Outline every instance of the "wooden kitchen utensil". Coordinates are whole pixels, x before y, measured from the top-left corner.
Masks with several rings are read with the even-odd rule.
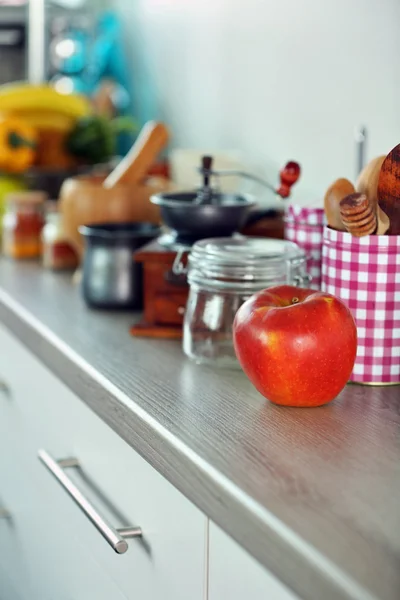
[[[81,258],[84,250],[84,244],[78,230],[80,226],[90,224],[132,222],[148,222],[156,224],[160,222],[160,208],[150,203],[150,196],[159,192],[167,192],[170,188],[170,181],[163,179],[157,179],[144,181],[148,170],[159,152],[168,141],[168,131],[162,123],[149,122],[143,128],[137,140],[127,155],[107,177],[92,175],[67,179],[62,186],[60,194],[60,206],[62,214],[63,227],[68,240]]]
[[[377,220],[375,207],[373,205],[366,194],[352,193],[340,201],[340,213],[343,224],[347,230],[353,235],[357,237],[360,237],[374,233],[377,228]]]
[[[153,178],[136,185],[127,185],[119,184],[109,190],[103,187],[104,176],[89,175],[70,178],[64,181],[60,194],[60,209],[62,216],[63,228],[66,238],[72,245],[80,258],[83,256],[84,244],[82,237],[78,230],[80,226],[89,224],[135,222],[149,222],[155,224],[160,224],[160,215],[159,208],[150,202],[150,197],[155,194],[165,192],[170,189],[170,181],[160,178]]]
[[[328,226],[335,230],[346,231],[346,229],[342,221],[340,210],[340,202],[348,195],[355,193],[355,189],[352,183],[348,180],[344,178],[340,178],[335,181],[328,189],[325,195],[324,202],[324,208]]]
[[[383,235],[387,233],[390,228],[390,220],[386,213],[383,211],[379,204],[376,205],[377,225],[377,229],[375,233],[378,235]]]
[[[169,137],[169,132],[164,124],[157,122],[148,122],[142,129],[135,143],[128,153],[108,176],[103,183],[103,188],[110,189],[118,184],[127,183],[131,185],[137,184],[143,179],[159,153],[167,144]]]
[[[400,143],[387,155],[383,162],[380,172],[378,184],[378,198],[379,204],[382,209],[387,215],[390,220],[390,225],[388,233],[394,235],[400,235]]]
[[[383,163],[385,159],[385,155],[382,155],[375,158],[368,162],[359,175],[355,184],[356,192],[366,194],[373,203],[377,202],[377,195],[379,175]]]
[[[359,176],[356,183],[356,191],[367,195],[372,205],[376,207],[378,224],[376,233],[379,235],[385,234],[388,230],[390,225],[390,220],[387,214],[383,211],[381,206],[378,203],[378,185],[381,168],[386,156],[382,155],[373,159],[364,167]]]

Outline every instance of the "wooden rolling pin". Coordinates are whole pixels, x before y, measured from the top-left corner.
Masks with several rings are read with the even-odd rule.
[[[108,176],[103,183],[103,188],[110,189],[119,184],[128,184],[132,186],[139,183],[146,175],[148,170],[151,166],[159,153],[167,144],[169,137],[169,133],[166,127],[163,123],[150,121],[142,129],[135,143],[128,153]]]

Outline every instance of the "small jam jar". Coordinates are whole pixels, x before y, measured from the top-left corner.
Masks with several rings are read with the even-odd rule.
[[[66,238],[63,227],[62,216],[58,210],[57,202],[49,202],[46,207],[46,223],[42,232],[43,256],[43,266],[48,269],[55,270],[70,270],[75,269],[78,265],[78,258],[74,249]]]
[[[288,241],[275,239],[237,236],[230,238],[218,238],[202,240],[194,244],[188,257],[188,268],[187,275],[190,289],[184,317],[183,348],[185,354],[196,362],[229,367],[240,367],[234,352],[232,337],[232,328],[235,315],[240,306],[255,293],[269,287],[286,284],[308,287],[310,279],[306,272],[306,253],[294,243]],[[183,271],[182,263],[175,262],[175,269]]]
[[[8,256],[15,259],[30,259],[40,257],[42,252],[41,233],[44,223],[43,210],[46,197],[45,192],[29,191],[27,192],[18,192],[7,195],[5,200],[6,204],[6,209],[2,223],[2,242],[4,255]]]

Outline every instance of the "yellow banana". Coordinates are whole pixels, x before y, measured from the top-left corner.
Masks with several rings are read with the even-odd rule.
[[[5,114],[21,119],[37,130],[55,130],[66,133],[70,131],[75,127],[76,119],[64,114],[48,110],[18,110],[20,111],[15,111]]]
[[[37,113],[41,111],[50,111],[74,119],[78,119],[93,113],[89,100],[83,96],[74,94],[68,95],[61,94],[49,85],[34,85],[24,82],[19,83],[13,83],[0,86],[0,112],[5,113],[9,112],[21,114],[21,112],[27,112],[32,111]]]

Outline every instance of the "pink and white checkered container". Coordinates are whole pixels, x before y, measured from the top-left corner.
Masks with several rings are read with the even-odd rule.
[[[350,309],[356,321],[358,334],[358,347],[356,361],[350,381],[366,384],[400,384],[400,236],[366,236],[359,238],[353,236],[349,233],[333,230],[326,227],[324,231],[322,273],[322,289],[342,299]]]
[[[286,212],[285,223],[285,238],[290,241],[294,242],[306,252],[307,260],[307,272],[312,277],[310,285],[312,289],[320,289],[321,281],[322,250],[323,236],[323,230],[325,222],[324,210],[321,208],[302,207],[297,205],[289,205]]]

